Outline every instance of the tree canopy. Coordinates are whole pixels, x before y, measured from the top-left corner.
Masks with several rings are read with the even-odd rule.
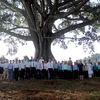
[[[76,42],[80,45],[83,44],[83,49],[87,49],[86,45],[87,46],[93,51],[94,51],[93,44],[94,41],[99,41],[100,37],[98,33],[100,29],[100,1],[98,0],[95,3],[88,0],[0,0],[0,38],[4,37],[3,40],[4,42],[8,43],[9,47],[9,52],[12,54],[17,52],[17,43],[19,42],[23,44],[27,41],[33,41],[34,45],[36,49],[36,57],[42,55],[44,55],[44,51],[45,52],[51,53],[50,52],[49,48],[45,50],[44,46],[45,47],[47,48],[47,44],[50,48],[51,43],[56,44],[54,43],[60,42],[63,48],[67,49],[67,45],[64,40],[64,39],[68,38],[67,39],[72,42]],[[71,34],[74,33],[73,37],[69,37],[69,34]],[[63,35],[68,32],[68,35]]]

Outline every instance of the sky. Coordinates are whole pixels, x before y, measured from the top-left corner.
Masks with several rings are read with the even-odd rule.
[[[57,43],[54,47],[52,44],[51,49],[53,54],[57,61],[68,60],[69,58],[70,56],[73,61],[74,61],[78,59],[82,59],[82,58],[90,56],[90,54],[88,52],[86,53],[83,51],[82,46],[78,46],[77,49],[73,43],[69,43],[71,44],[67,47],[69,48],[65,50],[59,47],[61,46],[58,44]],[[18,50],[17,54],[13,56],[7,55],[6,56],[7,51],[7,47],[6,44],[4,44],[1,40],[0,43],[0,56],[4,55],[4,56],[10,60],[11,60],[17,57],[20,59],[23,59],[23,56],[26,55],[30,58],[32,55],[34,57],[35,50],[34,46],[32,42],[27,42],[27,45],[21,46],[18,48]],[[100,53],[100,50],[97,48],[100,47],[100,44],[99,43],[95,43],[95,53]],[[91,0],[89,1],[93,1],[95,0]]]
[[[75,60],[90,56],[90,54],[88,52],[86,53],[83,51],[82,46],[74,47],[76,46],[72,43],[70,43],[68,47],[68,49],[64,50],[62,47],[61,49],[59,44],[56,44],[54,47],[52,44],[51,49],[53,54],[57,61],[68,60],[70,56],[74,62]],[[0,56],[4,55],[5,56],[10,60],[12,60],[16,58],[17,56],[19,59],[23,59],[23,56],[26,55],[30,58],[32,55],[34,57],[35,50],[34,46],[32,42],[27,42],[27,45],[21,46],[19,47],[18,52],[17,54],[13,56],[7,55],[6,56],[7,50],[7,48],[5,44],[1,42],[0,43],[0,47],[1,45],[0,52]],[[100,49],[97,48],[100,47],[100,44],[99,43],[95,43],[95,53],[100,53]]]

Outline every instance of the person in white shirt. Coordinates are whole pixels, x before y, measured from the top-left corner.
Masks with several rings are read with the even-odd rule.
[[[36,67],[36,77],[37,79],[41,79],[41,64],[37,58]]]
[[[89,59],[87,66],[88,66],[88,77],[91,78],[92,78],[93,72],[92,64],[91,63]]]
[[[21,61],[20,59],[18,65],[19,63],[19,74],[20,80],[24,80],[25,78],[25,66],[23,60]]]
[[[34,77],[36,80],[37,76],[37,64],[38,62],[35,58],[34,63]]]
[[[31,64],[31,78],[35,78],[35,74],[36,70],[35,65],[35,61],[36,60],[32,59]]]
[[[29,58],[25,64],[26,72],[26,79],[30,79],[30,74],[31,62],[30,63]]]
[[[18,81],[19,71],[19,67],[18,60],[15,60],[17,61],[13,64],[14,74],[14,78],[17,82]]]
[[[52,63],[50,58],[47,64],[48,70],[49,74],[48,72],[49,76],[48,78],[51,79],[53,79],[53,61]]]
[[[42,78],[45,79],[45,78],[48,79],[48,70],[46,61],[42,61],[41,69],[42,73]]]
[[[4,70],[3,74],[3,78],[4,80],[8,80],[8,63],[9,65],[8,61],[8,59],[3,65],[3,70]]]
[[[41,56],[39,60],[39,61],[41,65],[44,60],[42,56]]]

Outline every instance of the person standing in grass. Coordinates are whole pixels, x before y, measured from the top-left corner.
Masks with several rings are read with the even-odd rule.
[[[36,77],[37,79],[41,79],[41,64],[37,58],[36,67]]]
[[[20,80],[24,80],[25,78],[25,66],[23,60],[21,61],[20,59],[18,65],[19,63],[19,76]]]
[[[98,62],[98,77],[100,77],[100,62]]]
[[[41,69],[42,75],[42,79],[48,79],[48,75],[47,62],[46,61],[42,61]]]
[[[70,65],[68,65],[68,79],[72,79],[72,66]]]
[[[31,59],[31,78],[34,78],[35,77],[35,73],[36,69],[34,66],[34,64],[35,60],[33,59]]]
[[[62,78],[64,79],[68,79],[68,65],[67,61],[64,61],[64,64],[62,66]]]
[[[57,61],[55,61],[53,62],[54,72],[54,78],[57,79],[58,79],[58,65]]]
[[[28,58],[26,63],[25,63],[26,75],[26,79],[30,79],[30,73],[31,63]]]
[[[53,79],[54,72],[53,63],[51,60],[50,58],[47,64],[48,70],[48,77],[49,79]]]
[[[4,72],[3,73],[3,78],[4,80],[8,80],[8,63],[9,65],[8,60],[6,60],[6,61],[3,65]]]
[[[93,70],[92,65],[90,59],[87,64],[88,68],[88,77],[91,78],[92,78],[93,72]]]
[[[84,64],[84,77],[87,78],[88,78],[88,67],[86,61]]]
[[[97,63],[94,63],[93,68],[93,77],[97,77],[98,69],[97,65],[95,64]]]
[[[3,78],[3,65],[0,61],[0,80],[4,79]]]
[[[19,71],[19,67],[18,60],[15,60],[17,61],[13,64],[14,74],[14,78],[17,82],[18,81]]]
[[[83,61],[79,61],[78,66],[79,72],[79,76],[80,80],[83,80],[84,78],[83,68],[84,66],[82,62]]]
[[[59,72],[59,79],[62,79],[62,63],[58,62],[58,64],[59,68],[58,66]]]
[[[12,81],[13,79],[13,64],[11,60],[10,59],[10,63],[8,65],[8,75],[9,81]]]
[[[73,69],[73,77],[74,79],[78,78],[78,66],[77,62],[74,62]]]

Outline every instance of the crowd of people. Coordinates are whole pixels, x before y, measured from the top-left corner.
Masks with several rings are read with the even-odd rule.
[[[35,79],[78,79],[83,80],[85,78],[100,77],[100,62],[96,61],[98,60],[96,58],[95,62],[91,62],[91,60],[85,61],[87,60],[82,61],[78,60],[80,61],[76,60],[77,61],[73,62],[70,57],[68,61],[61,61],[63,62],[58,61],[58,63],[54,58],[53,60],[49,59],[47,63],[43,58],[44,57],[40,57],[40,59],[35,60],[33,59],[29,60],[31,59],[17,60],[19,59],[13,60],[9,60],[11,61],[6,60],[6,62],[0,62],[0,80],[10,80],[8,81],[17,80],[15,81],[21,80],[34,78]]]

